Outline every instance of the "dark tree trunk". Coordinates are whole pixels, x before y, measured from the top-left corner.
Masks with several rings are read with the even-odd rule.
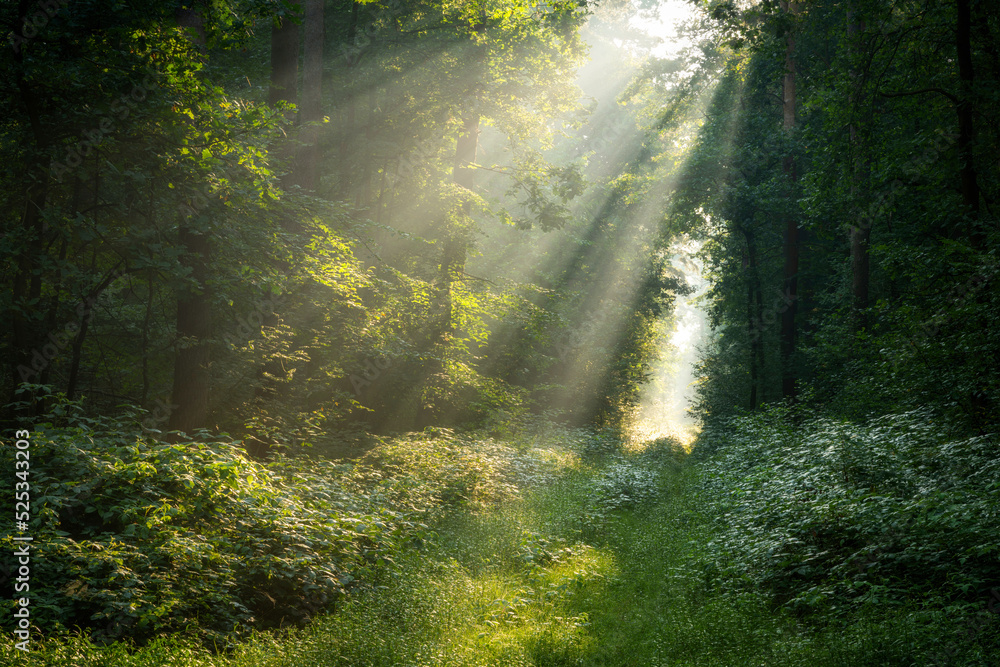
[[[297,182],[304,188],[311,191],[316,191],[320,181],[321,144],[319,123],[323,118],[322,101],[322,80],[324,57],[324,0],[310,0],[306,3],[304,20],[305,28],[303,81],[303,87],[300,120],[304,124],[301,139],[303,144],[296,161]]]
[[[142,330],[141,349],[142,366],[141,370],[142,380],[142,385],[140,403],[144,406],[148,400],[150,387],[149,362],[149,337],[153,313],[154,299],[154,279],[155,275],[153,269],[149,269],[147,276],[147,296]]]
[[[79,373],[82,361],[82,351],[89,327],[89,323],[93,316],[93,309],[102,292],[116,279],[123,274],[120,262],[85,297],[79,308],[80,320],[73,343],[68,382],[66,392],[67,398],[72,400],[75,396],[79,379]]]
[[[37,315],[32,315],[32,306],[41,296],[41,274],[37,262],[44,252],[44,220],[42,214],[47,204],[50,181],[48,165],[49,131],[42,118],[46,103],[24,77],[21,68],[24,61],[24,51],[17,47],[14,51],[14,60],[18,69],[15,78],[19,103],[23,110],[32,142],[26,147],[27,159],[21,226],[28,240],[28,249],[20,258],[12,282],[12,308],[10,312],[12,339],[11,371],[12,389],[31,377],[27,373],[33,370],[32,351],[44,335],[40,328]],[[35,6],[23,0],[18,5],[16,25],[22,26]],[[35,382],[41,381],[40,371]]]
[[[763,314],[762,299],[755,235],[751,229],[743,228],[747,249],[747,312],[750,355],[750,367],[751,383],[749,403],[750,410],[754,410],[759,406],[762,399],[759,388],[763,377],[764,355],[763,330],[762,319]]]
[[[869,164],[865,154],[866,148],[861,138],[856,121],[852,120],[849,127],[851,186],[853,200],[861,204],[855,207],[856,219],[850,228],[849,234],[852,286],[852,327],[856,332],[864,330],[867,326],[867,310],[869,306],[870,262],[869,246],[872,220],[861,213],[866,207]],[[853,64],[855,47],[859,36],[865,29],[863,21],[858,17],[854,8],[850,7],[848,11],[848,40]],[[852,63],[851,67],[852,89],[849,102],[852,116],[856,117],[859,100],[862,94],[856,71]]]
[[[39,329],[38,317],[32,315],[32,304],[37,302],[41,295],[41,275],[36,263],[43,253],[44,222],[41,214],[46,205],[48,192],[48,180],[45,169],[33,169],[36,178],[27,186],[21,220],[22,228],[29,239],[28,250],[20,256],[12,287],[12,302],[16,307],[12,310],[11,327],[13,337],[12,376],[14,386],[25,380],[23,369],[32,367],[32,349],[45,336]]]
[[[186,29],[192,42],[204,53],[206,49],[206,34],[204,26],[204,22],[203,7],[200,6],[195,8],[179,7],[175,10],[175,18],[180,26]]]
[[[960,85],[957,108],[959,129],[958,148],[959,155],[962,199],[968,215],[968,235],[971,245],[979,251],[986,251],[987,236],[980,217],[980,192],[974,154],[975,133],[973,96],[974,70],[971,40],[973,24],[971,9],[972,0],[957,0],[956,43]],[[990,410],[992,404],[987,362],[979,364],[975,376],[975,385],[969,393],[971,420],[981,435],[985,433],[991,424],[995,424],[995,409]],[[979,326],[985,331],[990,327],[984,314],[988,306],[986,294],[981,290],[977,296]]]
[[[297,96],[299,47],[299,26],[288,16],[277,19],[276,24],[272,27],[270,60],[271,68],[269,102],[272,106],[282,101],[295,103]]]
[[[785,399],[794,403],[796,396],[796,377],[794,363],[796,344],[796,323],[799,253],[799,231],[795,215],[789,215],[786,224],[784,243],[784,297],[787,303],[787,307],[782,314],[781,330],[782,394]],[[794,34],[791,30],[786,37],[785,75],[783,81],[783,127],[788,134],[794,131],[796,120],[796,65],[794,56],[795,44]],[[795,156],[790,154],[784,158],[783,166],[786,176],[794,183],[797,179]],[[787,11],[793,15],[797,14],[797,8],[794,2],[783,3]]]
[[[784,297],[787,303],[787,307],[782,314],[781,333],[782,381],[782,394],[784,398],[794,402],[796,395],[796,377],[794,365],[794,359],[796,347],[796,327],[795,318],[797,307],[798,285],[799,239],[797,224],[794,220],[788,220],[785,236],[785,247],[784,286],[785,290]]]
[[[291,14],[278,19],[272,27],[271,39],[269,103],[273,106],[281,102],[295,103],[299,101],[298,90],[298,70],[300,46],[300,28]],[[263,404],[274,400],[278,393],[279,378],[284,376],[285,372],[279,360],[269,358],[258,368],[254,396],[257,403]],[[308,162],[301,150],[297,156],[289,145],[283,145],[273,151],[291,170],[280,179],[284,185],[302,184],[302,164]],[[251,434],[245,439],[247,452],[256,458],[266,458],[270,448],[270,442],[258,439]],[[266,313],[263,318],[262,327],[275,327],[280,322],[276,313]],[[318,98],[310,98],[308,90],[303,91],[303,105],[309,104],[318,105]],[[287,230],[294,229],[295,222],[285,217],[281,225]],[[305,16],[307,35],[311,16]],[[280,260],[277,265],[282,269],[286,268]],[[307,77],[314,74],[311,69]],[[311,65],[307,62],[304,70]]]
[[[190,270],[190,281],[177,293],[176,339],[171,412],[168,421],[168,429],[188,433],[207,426],[210,382],[210,351],[212,327],[212,314],[209,282],[212,253],[207,229],[187,217],[182,217],[179,222],[177,243],[182,253],[181,264]],[[204,50],[203,17],[199,6],[196,16],[188,19],[195,29],[195,43]]]
[[[974,247],[983,248],[985,244],[985,234],[979,226],[978,216],[980,205],[980,194],[973,153],[975,133],[972,102],[974,74],[971,45],[971,0],[957,0],[956,42],[960,84],[957,108],[959,129],[958,148],[960,165],[961,187],[963,203],[970,217],[970,239]]]
[[[858,331],[865,329],[867,325],[866,311],[869,305],[870,265],[869,244],[871,232],[870,226],[862,224],[852,227],[850,235],[850,248],[852,272],[852,290],[854,329]]]
[[[184,253],[183,264],[191,270],[191,277],[194,283],[187,286],[178,294],[177,313],[177,332],[172,401],[173,407],[167,429],[188,432],[207,426],[210,376],[210,344],[212,315],[208,282],[211,251],[208,236],[202,231],[193,229],[183,220],[179,228],[178,242]]]
[[[356,1],[352,3],[345,38],[346,46],[342,47],[342,53],[347,69],[346,77],[347,82],[343,88],[347,90],[346,99],[343,100],[344,108],[340,111],[339,144],[340,155],[345,156],[351,154],[355,135],[356,113],[356,92],[354,86],[354,67],[358,61],[359,51],[356,43],[360,4]],[[339,172],[336,188],[337,197],[345,201],[350,199],[356,166],[349,161],[344,159],[338,160]]]

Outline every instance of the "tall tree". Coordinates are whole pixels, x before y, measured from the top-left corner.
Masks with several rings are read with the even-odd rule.
[[[178,225],[178,245],[184,253],[181,262],[191,272],[177,298],[176,335],[172,398],[173,407],[168,424],[169,429],[190,433],[195,429],[207,426],[209,400],[212,323],[212,298],[209,281],[212,250],[209,227],[203,218],[200,224],[183,218]]]
[[[760,278],[759,255],[755,232],[748,220],[740,227],[746,243],[746,272],[747,294],[746,302],[749,343],[750,388],[749,405],[751,410],[756,410],[762,398],[760,389],[763,382],[765,357],[763,327],[763,298]]]
[[[43,257],[45,223],[43,214],[46,209],[50,185],[49,161],[47,157],[53,132],[43,116],[50,103],[45,97],[44,86],[31,79],[32,67],[25,57],[28,51],[26,43],[14,41],[11,49],[13,60],[10,72],[17,95],[18,115],[22,117],[27,127],[24,133],[26,158],[24,173],[26,177],[21,183],[21,194],[18,204],[20,223],[17,235],[25,246],[19,255],[12,282],[11,341],[12,354],[10,358],[11,385],[16,386],[25,380],[23,369],[32,367],[32,347],[45,336],[39,326],[38,309],[31,307],[40,300],[42,289],[42,271],[37,265]],[[27,2],[19,2],[14,17],[14,26],[27,26],[36,7]]]
[[[793,213],[787,216],[784,243],[784,295],[789,304],[782,314],[781,330],[782,394],[785,399],[793,402],[796,397],[796,377],[795,360],[796,338],[796,316],[798,295],[799,261],[800,240],[798,219]],[[797,99],[796,95],[795,20],[798,14],[798,4],[792,0],[782,0],[782,7],[791,20],[791,25],[785,36],[785,63],[782,90],[783,129],[791,138],[795,135]],[[791,152],[784,157],[784,171],[790,182],[794,183],[797,179],[795,154]]]
[[[442,330],[450,332],[454,329],[453,314],[453,297],[452,292],[454,283],[461,280],[465,269],[468,246],[470,242],[469,221],[472,212],[470,201],[464,201],[461,206],[461,214],[445,231],[440,268],[440,275],[442,295]],[[457,140],[453,178],[455,184],[473,193],[475,185],[475,168],[480,130],[480,118],[477,112],[471,111],[462,119],[462,130]]]
[[[181,252],[181,265],[191,273],[177,294],[176,336],[172,396],[173,409],[168,422],[168,429],[189,433],[196,429],[208,426],[212,325],[212,296],[210,286],[210,268],[212,261],[211,229],[207,216],[181,216],[178,222],[177,245]],[[185,11],[185,24],[194,28],[189,34],[189,38],[200,53],[205,54],[206,48],[203,15],[199,9]]]
[[[290,11],[284,10],[275,17],[272,23],[270,57],[271,75],[268,101],[273,106],[283,101],[294,103],[297,99],[299,50],[299,25]]]
[[[848,130],[851,157],[848,166],[850,172],[854,217],[849,227],[849,237],[851,262],[852,322],[855,331],[866,329],[869,301],[870,271],[870,245],[872,221],[864,212],[867,195],[868,160],[865,156],[866,149],[858,125],[859,112],[862,102],[864,80],[857,70],[855,63],[857,59],[855,53],[860,43],[860,37],[866,27],[854,4],[848,6],[847,19],[848,23],[847,40],[848,56],[850,64],[851,91],[849,101],[851,120]]]
[[[972,24],[971,0],[956,0],[956,28],[955,33],[958,68],[959,89],[957,108],[959,134],[958,143],[962,200],[970,220],[969,231],[970,240],[977,249],[983,249],[986,237],[978,219],[980,207],[980,193],[973,149],[975,142],[974,97],[974,67],[971,44]]]
[[[307,190],[316,191],[320,180],[320,167],[322,156],[319,124],[323,119],[322,96],[322,85],[324,61],[325,30],[324,13],[324,0],[308,0],[305,6],[304,21],[304,48],[302,100],[300,114],[300,120],[303,126],[300,139],[302,146],[296,161],[297,182]]]

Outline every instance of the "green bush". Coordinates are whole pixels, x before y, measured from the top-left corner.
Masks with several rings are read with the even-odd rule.
[[[166,633],[192,631],[213,642],[246,630],[300,622],[335,605],[355,582],[368,580],[410,540],[419,539],[428,529],[419,520],[430,504],[447,500],[440,495],[429,497],[417,482],[387,495],[370,470],[306,459],[279,458],[267,466],[246,459],[238,442],[208,436],[172,445],[129,433],[128,424],[114,422],[67,426],[39,425],[31,435],[32,578],[31,599],[32,622],[47,632],[83,628],[96,640],[109,641],[125,636],[141,642]],[[13,572],[13,539],[5,536],[0,542],[2,572]],[[14,447],[3,447],[0,465],[13,471]],[[12,623],[10,600],[4,602],[3,625]],[[14,496],[9,476],[0,493]],[[464,472],[449,484],[466,484]]]
[[[1000,549],[995,536],[1000,507],[1000,460],[995,439],[988,437],[954,439],[924,411],[882,417],[863,425],[819,419],[795,427],[784,409],[764,414],[733,419],[705,431],[700,437],[716,451],[703,461],[705,496],[712,499],[719,529],[704,569],[707,578],[729,587],[753,586],[768,590],[776,600],[803,613],[821,612],[839,615],[866,603],[899,607],[916,604],[951,610],[964,616],[987,604],[990,588],[1000,582]]]

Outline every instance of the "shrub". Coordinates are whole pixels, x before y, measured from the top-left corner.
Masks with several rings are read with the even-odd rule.
[[[712,499],[720,528],[706,570],[710,577],[721,576],[727,586],[753,585],[768,590],[775,599],[801,611],[842,612],[860,603],[903,605],[913,601],[956,609],[987,602],[989,588],[1000,581],[1000,552],[995,533],[1000,505],[1000,460],[993,437],[954,439],[924,411],[877,418],[864,425],[820,419],[793,428],[782,410],[765,414],[734,419],[701,435],[716,451],[704,463],[705,496]]]
[[[204,437],[172,445],[129,433],[128,424],[110,422],[72,426],[39,425],[31,436],[32,548],[32,623],[56,631],[77,627],[87,629],[95,639],[109,641],[124,635],[141,642],[158,635],[191,629],[207,640],[219,640],[252,627],[270,627],[298,622],[333,606],[354,582],[367,579],[408,541],[427,531],[418,514],[425,508],[404,493],[394,504],[377,501],[357,483],[364,475],[328,462],[282,458],[267,466],[246,459],[239,444],[224,437]],[[0,539],[0,567],[5,574],[14,571],[13,539]],[[5,469],[13,470],[13,447],[4,447],[0,458]],[[9,476],[0,490],[7,497],[14,495]],[[2,624],[11,624],[12,615],[4,611]]]

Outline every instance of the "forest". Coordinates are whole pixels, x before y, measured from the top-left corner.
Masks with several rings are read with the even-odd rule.
[[[0,506],[7,508],[0,537],[0,665],[92,667],[708,665],[833,666],[995,665],[1000,658],[1000,134],[1000,10],[990,0],[13,0],[0,5],[0,283],[0,424]]]

